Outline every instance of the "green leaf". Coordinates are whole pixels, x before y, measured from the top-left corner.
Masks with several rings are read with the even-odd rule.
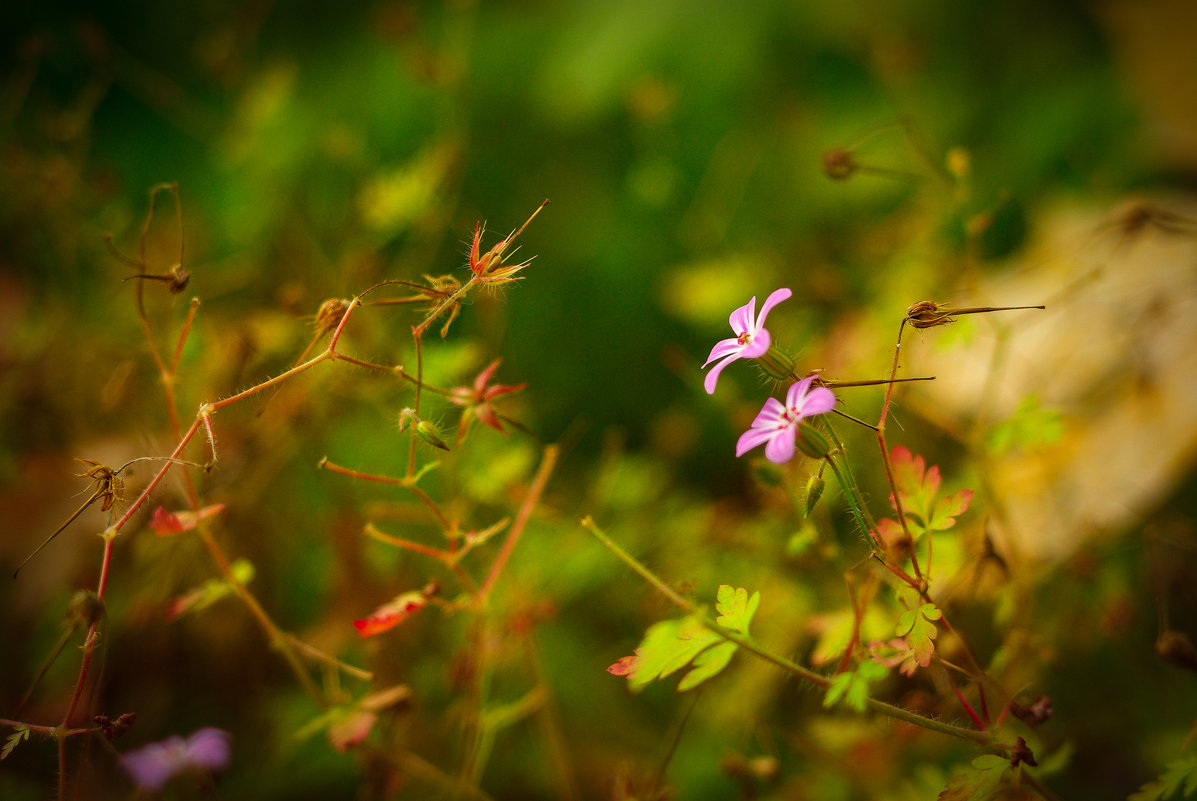
[[[685,618],[659,622],[649,628],[637,651],[638,659],[634,672],[629,676],[629,688],[635,693],[654,680],[665,678],[688,665],[693,667],[679,683],[678,691],[689,690],[721,672],[727,666],[738,647],[715,631],[703,625],[699,616],[692,615]],[[749,596],[745,589],[722,585],[718,588],[716,608],[720,614],[716,621],[722,626],[747,636],[748,628],[760,602],[759,592]]]
[[[1033,394],[1025,397],[1011,417],[990,429],[988,440],[989,449],[997,456],[1012,450],[1024,450],[1051,444],[1060,440],[1065,432],[1061,413],[1057,410],[1044,407],[1040,399]]]
[[[833,612],[825,613],[812,620],[819,628],[820,634],[811,656],[811,662],[817,666],[825,665],[843,653],[851,638],[854,622],[854,614],[850,607]],[[860,629],[860,640],[864,642],[889,636],[891,624],[889,618],[878,608],[871,606],[865,610]]]
[[[938,632],[934,622],[942,617],[942,612],[933,604],[927,603],[915,610],[909,610],[902,615],[896,628],[896,633],[904,639],[911,652],[899,670],[905,675],[912,675],[918,667],[928,667],[935,650],[934,642]]]
[[[1147,783],[1137,792],[1128,798],[1128,801],[1166,801],[1166,799],[1177,799],[1197,797],[1197,754],[1191,754],[1169,763],[1157,780]]]
[[[1009,760],[996,755],[986,754],[972,760],[970,769],[953,777],[945,788],[937,797],[937,801],[985,801],[993,795],[1010,765]]]
[[[30,734],[30,730],[26,727],[22,725],[16,725],[13,732],[7,737],[3,746],[0,750],[0,760],[7,758],[22,741],[29,739]]]
[[[865,710],[869,696],[869,685],[885,677],[888,671],[883,665],[870,660],[860,663],[854,671],[841,673],[833,677],[832,682],[824,698],[823,704],[824,708],[830,708],[844,699],[852,709],[861,712]]]
[[[717,592],[716,608],[720,615],[717,619],[717,623],[736,632],[747,635],[749,625],[760,603],[760,594],[756,591],[750,598],[744,588],[733,588],[729,585],[720,585]]]

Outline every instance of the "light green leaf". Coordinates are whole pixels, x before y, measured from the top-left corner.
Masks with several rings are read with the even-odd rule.
[[[22,741],[29,739],[30,734],[30,730],[26,727],[22,725],[16,725],[13,732],[7,737],[3,746],[0,750],[0,760],[7,758]]]
[[[986,754],[973,759],[969,769],[953,777],[943,791],[937,796],[937,801],[985,801],[993,795],[1010,765],[1009,760],[996,755]]]
[[[691,689],[719,673],[727,666],[738,647],[713,630],[703,625],[699,616],[692,615],[685,618],[659,622],[649,628],[637,651],[638,658],[636,666],[629,678],[629,688],[635,693],[654,680],[665,678],[688,665],[693,667],[679,683],[679,692]],[[720,625],[745,636],[760,601],[759,591],[750,597],[745,589],[722,585],[718,588],[716,608],[720,614],[717,621]]]
[[[1128,798],[1128,801],[1166,801],[1170,799],[1183,799],[1197,796],[1197,754],[1191,754],[1169,763],[1157,780],[1145,784],[1138,792]]]
[[[928,667],[935,650],[934,641],[938,632],[934,622],[942,617],[942,613],[934,604],[926,603],[916,610],[909,610],[902,615],[896,628],[896,633],[905,639],[907,646],[911,649],[911,653],[903,663],[900,669],[904,675],[912,675],[917,667]]]
[[[854,671],[841,673],[833,677],[832,682],[824,698],[823,704],[824,708],[830,708],[844,699],[852,709],[861,712],[865,710],[869,696],[869,686],[885,677],[888,671],[883,665],[870,660],[860,663]]]

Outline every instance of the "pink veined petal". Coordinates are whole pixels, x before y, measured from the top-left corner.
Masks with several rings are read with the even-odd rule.
[[[765,448],[765,455],[771,461],[779,464],[787,462],[793,457],[795,449],[795,431],[793,426],[788,426],[783,429],[775,431],[775,435],[770,439]]]
[[[737,441],[736,452],[736,456],[740,457],[750,450],[769,440],[776,433],[776,429],[752,428],[742,434]]]
[[[827,387],[816,387],[803,399],[801,404],[798,408],[800,417],[805,417],[830,412],[836,405],[836,399],[833,393]]]
[[[808,390],[815,377],[814,375],[809,375],[789,387],[786,394],[786,408],[801,408]]]
[[[733,352],[739,352],[742,347],[737,337],[719,341],[712,349],[708,358],[701,367],[704,368],[713,361]]]
[[[704,379],[704,388],[708,394],[714,394],[718,377],[722,370],[730,363],[741,358],[739,353],[735,352],[725,358],[713,366]]]
[[[729,320],[730,325],[734,333],[738,335],[746,332],[753,333],[755,329],[755,325],[753,320],[755,307],[755,295],[746,305],[737,309],[731,313]]]
[[[762,307],[756,321],[756,329],[762,328],[766,317],[771,309],[779,303],[790,298],[792,294],[791,290],[783,287],[776,290],[769,295]]]
[[[774,428],[780,421],[781,414],[785,411],[785,407],[778,401],[774,398],[768,398],[763,406],[761,410],[751,424],[751,428]]]
[[[760,328],[753,335],[750,342],[745,345],[741,351],[741,358],[757,358],[763,355],[768,351],[771,344],[771,335],[767,329]]]

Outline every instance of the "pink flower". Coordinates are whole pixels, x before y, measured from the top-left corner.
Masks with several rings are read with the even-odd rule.
[[[772,397],[767,400],[748,430],[737,441],[736,456],[740,456],[765,442],[765,455],[770,461],[781,464],[793,458],[798,425],[806,417],[825,413],[834,408],[836,401],[834,394],[824,386],[810,390],[810,385],[816,376],[811,375],[791,385],[787,392],[785,406]]]
[[[768,330],[763,327],[766,316],[775,305],[791,297],[791,289],[779,288],[768,297],[754,321],[755,295],[746,305],[735,310],[730,316],[730,326],[737,336],[717,342],[702,368],[720,359],[705,377],[704,386],[708,394],[714,393],[719,375],[728,364],[742,358],[759,358],[769,351],[771,338]]]
[[[230,734],[220,729],[209,726],[198,730],[185,740],[181,737],[175,736],[126,753],[120,758],[119,763],[141,789],[153,792],[160,790],[171,778],[180,773],[192,771],[210,772],[223,769],[228,763],[230,756]]]

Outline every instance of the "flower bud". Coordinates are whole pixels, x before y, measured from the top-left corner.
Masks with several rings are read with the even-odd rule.
[[[426,442],[435,447],[446,451],[450,450],[434,424],[426,420],[420,420],[416,425],[415,430],[417,435]]]
[[[822,478],[817,475],[812,475],[808,480],[806,487],[804,515],[809,516],[820,499],[825,487],[825,483]]]
[[[766,353],[756,359],[759,364],[769,376],[779,381],[786,381],[792,377],[795,367],[795,360],[788,354],[775,346],[771,346]]]
[[[800,424],[797,431],[796,444],[797,449],[805,455],[811,458],[818,459],[826,458],[830,453],[832,449],[823,434],[811,426],[804,424]]]

